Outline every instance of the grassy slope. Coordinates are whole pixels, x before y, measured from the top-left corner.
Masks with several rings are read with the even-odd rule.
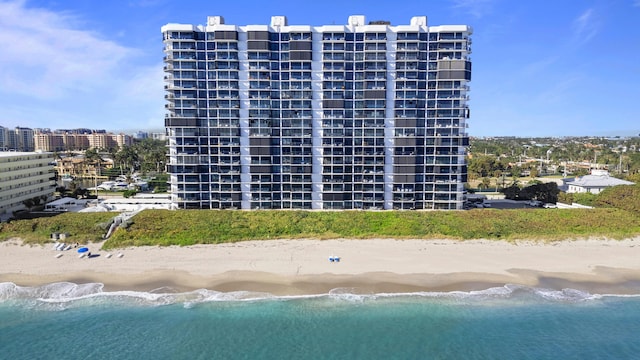
[[[48,241],[51,237],[51,233],[57,232],[61,233],[65,232],[71,235],[70,241],[84,243],[91,241],[99,241],[107,231],[101,227],[116,215],[112,213],[64,213],[53,217],[46,217],[29,220],[19,220],[0,224],[0,240],[5,240],[12,237],[20,237],[27,243],[42,243]]]
[[[287,211],[218,211],[194,210],[171,211],[161,210],[146,210],[134,217],[132,226],[125,230],[119,230],[104,244],[106,248],[147,245],[186,245],[231,242],[254,239],[313,238],[319,239],[340,238],[364,239],[369,238],[402,238],[503,239],[507,240],[526,239],[558,240],[591,237],[624,238],[640,235],[640,218],[632,212],[615,209],[557,209],[495,210],[426,212],[400,212],[394,211],[372,212],[343,211],[339,212]],[[68,213],[52,218],[15,221],[4,225],[0,230],[0,241],[12,237],[20,237],[29,242],[44,242],[48,240],[51,232],[70,232],[75,242],[98,241],[104,232],[99,225],[115,214],[74,214]]]

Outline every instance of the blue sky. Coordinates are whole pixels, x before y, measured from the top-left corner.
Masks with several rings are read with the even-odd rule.
[[[636,135],[640,133],[640,0],[583,0],[577,1],[521,0],[402,0],[388,1],[370,0],[276,1],[119,0],[103,1],[81,0],[0,0],[0,125],[7,127],[90,128],[127,131],[163,129],[164,114],[161,26],[167,23],[203,24],[208,15],[222,15],[230,25],[268,24],[272,15],[286,15],[290,24],[345,24],[349,15],[366,15],[368,20],[390,20],[394,25],[407,24],[412,16],[427,15],[429,25],[470,24],[473,29],[470,136],[507,136]]]

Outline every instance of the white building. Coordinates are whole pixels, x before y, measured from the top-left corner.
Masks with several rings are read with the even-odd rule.
[[[365,16],[350,16],[346,25],[289,25],[286,16],[273,16],[269,25],[229,25],[219,16],[210,16],[206,25],[172,24],[163,25],[166,114],[165,124],[169,145],[168,169],[173,204],[178,208],[225,209],[462,209],[467,171],[465,160],[469,111],[467,103],[471,70],[470,49],[472,28],[466,25],[428,26],[426,16],[414,16],[408,24],[394,26],[385,21],[366,22]]]
[[[593,169],[591,174],[576,178],[572,180],[565,180],[565,185],[567,189],[567,193],[588,193],[597,194],[609,187],[620,185],[632,185],[635,183],[619,179],[610,176],[607,170],[599,170]]]
[[[0,152],[0,218],[5,219],[12,216],[12,212],[18,210],[26,208],[24,201],[27,200],[37,198],[41,205],[53,195],[56,186],[53,162],[54,158],[52,153]]]

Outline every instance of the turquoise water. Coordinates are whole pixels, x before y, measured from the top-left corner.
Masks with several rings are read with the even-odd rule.
[[[337,289],[326,295],[290,298],[243,292],[226,293],[204,290],[180,294],[166,293],[167,289],[151,293],[123,292],[103,292],[100,284],[79,285],[60,283],[37,288],[18,287],[11,283],[0,283],[0,357],[4,359],[371,359],[637,359],[640,355],[640,297],[595,295],[567,289],[559,291],[510,286],[471,292],[357,295],[346,289]]]

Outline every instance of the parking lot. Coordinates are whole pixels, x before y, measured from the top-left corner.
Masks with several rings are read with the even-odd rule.
[[[529,208],[533,208],[524,201],[520,201],[504,199],[489,199],[484,201],[485,204],[489,204],[488,208],[501,209],[514,209]]]

